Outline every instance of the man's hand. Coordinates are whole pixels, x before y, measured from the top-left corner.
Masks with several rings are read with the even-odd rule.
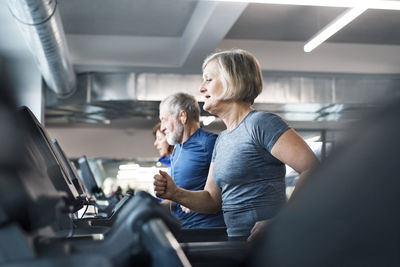
[[[165,172],[161,170],[160,169],[159,174],[154,175],[154,181],[153,186],[154,184],[154,190],[157,197],[165,199],[173,200],[173,198],[178,188],[173,180],[170,175],[169,175]]]
[[[247,240],[249,242],[253,241],[258,238],[260,234],[265,232],[266,228],[267,228],[268,220],[263,220],[265,221],[260,221],[256,222],[256,223],[252,229],[250,235]]]

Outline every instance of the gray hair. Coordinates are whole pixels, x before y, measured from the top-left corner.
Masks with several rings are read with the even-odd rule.
[[[200,116],[200,107],[198,103],[194,97],[192,95],[184,93],[176,93],[174,94],[169,96],[162,101],[161,100],[160,106],[160,110],[162,106],[166,106],[167,107],[169,112],[172,116],[177,117],[178,113],[182,110],[183,110],[187,113],[188,119],[194,121],[199,122]]]
[[[241,101],[253,104],[256,97],[262,92],[263,86],[262,74],[260,66],[256,58],[248,51],[240,49],[233,49],[231,50],[221,51],[213,53],[204,60],[202,68],[204,70],[208,63],[212,62],[216,62],[220,78],[223,85],[223,91],[219,99],[228,100]]]

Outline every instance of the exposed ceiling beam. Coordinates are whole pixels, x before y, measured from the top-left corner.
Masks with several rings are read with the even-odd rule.
[[[195,68],[200,69],[201,63],[207,55],[216,49],[218,45],[224,38],[233,25],[248,5],[247,3],[227,3],[205,2],[200,1],[197,6],[195,11],[181,39],[181,63],[186,68]]]
[[[67,39],[71,52],[71,58],[76,67],[83,66],[88,69],[92,66],[92,71],[96,71],[100,68],[104,71],[104,66],[109,66],[110,71],[121,67],[126,69],[141,67],[175,68],[192,66],[199,69],[201,63],[205,56],[214,50],[223,39],[232,26],[236,21],[247,5],[242,3],[226,4],[228,3],[199,2],[194,11],[182,36],[180,37],[158,37],[136,36],[94,35],[72,34],[67,35]]]
[[[218,49],[228,49],[232,47],[239,47],[250,51],[257,57],[263,70],[268,71],[289,71],[314,72],[362,73],[379,74],[385,73],[400,74],[400,46],[390,45],[355,44],[339,43],[328,43],[311,53],[303,53],[304,42],[279,41],[248,40],[226,39],[221,42]]]
[[[72,60],[75,65],[85,65],[87,66],[92,65],[95,71],[97,66],[122,67],[148,66],[157,67],[176,67],[180,64],[178,47],[180,46],[179,38],[165,37],[150,37],[128,36],[102,35],[94,35],[68,34],[67,40]]]
[[[398,10],[400,10],[400,1],[392,0],[202,0],[205,1],[230,2],[260,3],[267,4],[293,5],[312,6],[335,7],[353,8],[354,7],[363,7],[373,9]]]

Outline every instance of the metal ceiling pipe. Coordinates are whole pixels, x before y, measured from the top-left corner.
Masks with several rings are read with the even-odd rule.
[[[56,93],[59,97],[64,98],[73,94],[77,88],[76,76],[68,55],[68,50],[61,20],[57,8],[57,0],[8,0],[8,5],[9,9],[16,20],[25,40],[28,45],[30,50],[34,56],[43,77],[48,87]]]

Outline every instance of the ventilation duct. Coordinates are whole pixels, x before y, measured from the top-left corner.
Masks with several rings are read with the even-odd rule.
[[[60,97],[64,98],[73,94],[76,88],[76,77],[72,65],[69,60],[67,47],[62,24],[60,18],[57,8],[57,4],[56,0],[8,0],[8,6],[12,14],[16,20],[25,40],[37,63],[47,85],[53,91]]]

